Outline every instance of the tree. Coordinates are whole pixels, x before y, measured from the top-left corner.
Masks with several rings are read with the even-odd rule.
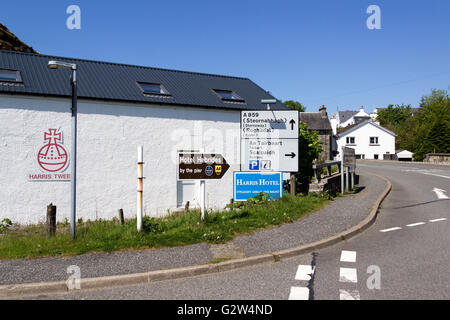
[[[321,145],[322,143],[318,137],[317,131],[312,131],[308,130],[307,125],[303,123],[299,123],[299,171],[296,175],[296,188],[296,192],[307,194],[309,190],[309,186],[311,179],[314,174],[312,166],[313,166],[313,161],[318,158],[319,154],[323,150]]]
[[[422,161],[426,153],[450,153],[450,99],[447,91],[433,89],[430,95],[422,97],[421,104],[421,110],[414,118],[414,124],[416,128],[413,143],[414,149],[414,160]]]
[[[284,104],[290,108],[290,109],[299,111],[300,112],[305,112],[306,110],[306,106],[302,105],[300,102],[292,100],[288,100],[283,102],[283,104]]]

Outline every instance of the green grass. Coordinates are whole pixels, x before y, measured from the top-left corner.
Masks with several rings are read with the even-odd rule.
[[[259,203],[247,204],[237,208],[207,214],[203,222],[198,211],[191,211],[180,214],[172,214],[163,218],[155,218],[143,217],[143,229],[140,233],[136,229],[136,219],[127,220],[124,225],[120,225],[117,219],[106,221],[90,221],[78,223],[76,240],[71,240],[67,222],[58,224],[56,236],[50,238],[46,236],[46,227],[42,225],[35,225],[24,228],[6,230],[0,236],[0,259],[28,258],[32,257],[77,255],[92,252],[107,252],[122,250],[169,247],[186,245],[203,242],[212,243],[224,243],[239,235],[251,233],[263,229],[295,221],[321,208],[328,202],[328,198],[320,195],[292,196],[288,194],[278,201],[263,201]]]

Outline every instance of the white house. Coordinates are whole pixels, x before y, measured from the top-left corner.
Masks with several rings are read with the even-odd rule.
[[[395,140],[396,134],[382,127],[371,120],[366,120],[349,126],[348,126],[338,131],[336,138],[337,139],[338,151],[342,149],[343,146],[349,147],[355,149],[356,159],[383,159],[385,155],[395,155]],[[340,153],[335,160],[340,160]]]
[[[70,70],[52,70],[47,67],[49,60],[60,60],[77,64],[78,92],[77,217],[85,219],[109,219],[117,215],[117,210],[122,208],[127,218],[136,216],[136,176],[137,146],[144,145],[144,214],[154,216],[161,216],[184,206],[187,200],[193,207],[199,203],[199,183],[195,181],[183,182],[177,181],[176,156],[178,151],[197,151],[222,154],[231,166],[222,180],[206,180],[206,204],[208,208],[223,208],[233,196],[232,172],[239,169],[240,111],[264,109],[260,99],[274,99],[270,94],[246,78],[215,75],[49,56],[0,50],[0,219],[9,218],[17,223],[35,223],[45,221],[46,206],[51,203],[57,206],[57,217],[59,221],[69,217],[70,207],[71,123],[71,107]],[[289,109],[278,100],[272,109]]]

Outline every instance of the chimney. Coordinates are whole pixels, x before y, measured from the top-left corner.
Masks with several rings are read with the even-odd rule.
[[[319,113],[320,112],[322,117],[324,118],[328,117],[326,110],[326,108],[323,104],[319,109]]]

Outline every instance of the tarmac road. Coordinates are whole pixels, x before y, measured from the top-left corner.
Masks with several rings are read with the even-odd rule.
[[[392,183],[392,191],[383,202],[376,222],[367,230],[353,238],[311,254],[304,255],[274,263],[268,263],[217,274],[160,282],[130,287],[111,288],[103,290],[77,292],[52,296],[34,297],[45,299],[259,299],[315,299],[362,299],[450,299],[450,198],[450,167],[418,164],[375,161],[358,161],[358,170],[370,172],[387,177]]]

